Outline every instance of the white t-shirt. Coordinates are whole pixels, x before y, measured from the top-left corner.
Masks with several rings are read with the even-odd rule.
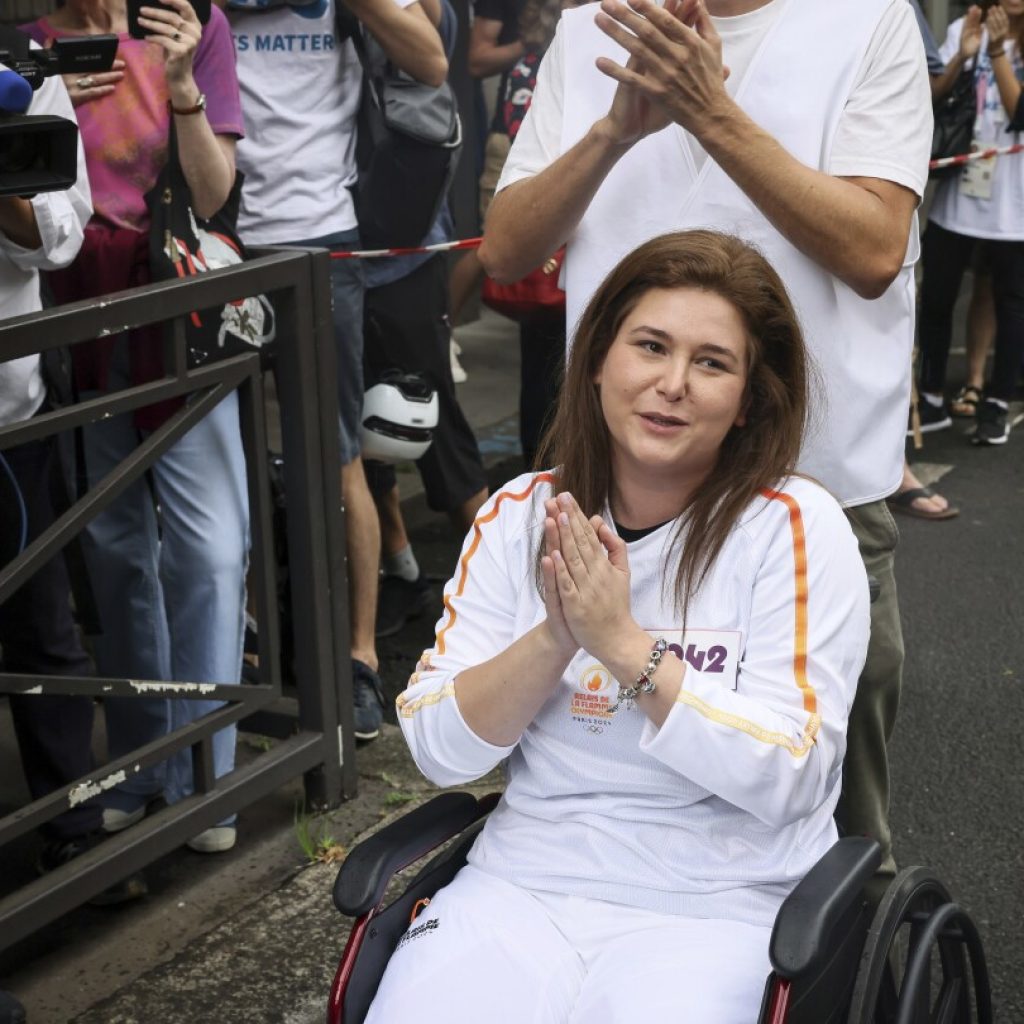
[[[928,218],[947,230],[976,238],[1024,241],[1024,154],[1017,154],[974,165],[941,181]],[[978,96],[978,115],[975,123],[974,138],[982,148],[1011,145],[1020,141],[1019,133],[1007,133],[1006,126],[1010,117],[1003,105],[988,52],[988,37],[985,31],[973,74]],[[946,40],[940,49],[941,58],[947,63],[959,50],[963,18],[950,25]],[[1024,62],[1015,43],[1008,39],[1005,45],[1018,80],[1024,79]],[[975,174],[987,176],[990,171],[991,177],[977,189],[971,187]]]
[[[921,39],[912,7],[903,0],[892,0],[869,46],[854,89],[839,125],[827,171],[833,175],[875,177],[900,183],[922,197],[927,180],[926,168],[921,168],[917,140],[924,131],[930,138],[931,102],[926,80],[921,77]],[[516,138],[496,190],[540,172],[561,155],[563,66],[562,25],[540,66],[533,102]],[[723,41],[723,61],[732,71],[725,88],[734,96],[759,46],[789,0],[774,1],[746,15],[712,19]],[[701,163],[705,155],[696,141],[689,137],[690,146]],[[894,133],[893,124],[905,126]]]
[[[868,644],[869,606],[865,572],[850,525],[832,496],[806,478],[789,479],[777,493],[759,498],[743,513],[690,607],[685,630],[662,584],[678,560],[674,521],[628,545],[632,617],[687,665],[679,696],[659,730],[639,708],[608,714],[618,689],[607,668],[581,649],[544,706],[513,747],[496,747],[472,732],[460,713],[453,683],[460,672],[489,660],[545,619],[544,605],[535,582],[535,547],[552,487],[549,473],[521,475],[491,497],[466,540],[455,577],[448,583],[435,639],[397,702],[399,721],[420,771],[440,786],[465,785],[509,757],[507,790],[468,858],[474,866],[530,889],[600,899],[672,914],[740,920],[770,926],[784,897],[837,838],[832,815],[839,794],[847,721]]]
[[[912,224],[902,269],[882,297],[870,302],[795,249],[722,169],[706,160],[701,171],[693,168],[683,129],[673,124],[634,146],[610,171],[569,239],[563,274],[570,330],[601,280],[627,252],[663,231],[700,227],[732,231],[764,251],[787,283],[826,387],[815,394],[813,429],[808,431],[800,466],[850,506],[878,500],[897,488],[902,470],[906,403],[909,397],[914,298],[911,266],[919,254],[916,222]],[[778,0],[726,25],[725,63],[734,69],[738,102],[803,164],[839,176],[863,176],[888,180],[923,195],[932,130],[931,99],[923,46],[912,7],[903,0],[847,0],[826,5],[816,0]],[[568,11],[541,67],[532,105],[507,161],[498,188],[543,172],[609,109],[616,83],[592,66],[600,54],[622,63],[624,51],[597,28],[591,6]],[[743,32],[740,62],[733,61],[728,42],[753,25],[758,33]]]
[[[349,187],[356,182],[355,134],[363,71],[351,40],[336,46],[334,0],[320,0],[302,7],[279,7],[260,13],[230,11],[230,20],[237,53],[237,69],[247,136],[238,142],[237,163],[246,176],[238,225],[240,234],[249,244],[277,244],[323,236],[356,228],[357,220]],[[403,9],[416,0],[394,0]]]
[[[27,250],[0,233],[0,320],[40,310],[39,271],[56,269],[67,265],[74,259],[82,243],[84,227],[92,215],[91,196],[83,148],[78,138],[78,172],[76,184],[68,190],[38,194],[31,200],[42,242],[41,248]],[[40,372],[38,355],[31,355],[0,363],[0,427],[19,422],[35,414],[45,398],[45,387]],[[74,121],[75,117],[66,89],[59,79],[50,78],[35,93],[28,111],[29,115],[51,115]]]

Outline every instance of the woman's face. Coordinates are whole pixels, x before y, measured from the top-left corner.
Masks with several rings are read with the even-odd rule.
[[[677,477],[682,485],[704,477],[715,465],[723,439],[734,426],[743,426],[749,355],[748,333],[736,308],[716,293],[688,288],[653,289],[644,294],[621,326],[596,377],[603,414],[611,437],[612,465],[617,481],[635,473]]]

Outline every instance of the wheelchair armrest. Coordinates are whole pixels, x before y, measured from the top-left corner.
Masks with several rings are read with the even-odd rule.
[[[383,828],[354,848],[343,863],[336,878],[333,893],[335,906],[344,914],[355,917],[360,916],[379,904],[393,875],[462,831],[486,812],[479,801],[471,794],[463,792],[443,793]]]
[[[785,900],[776,918],[770,942],[770,957],[774,970],[782,977],[793,979],[819,967],[829,951],[831,932],[849,909],[862,895],[863,888],[881,863],[881,852],[878,843],[866,837],[847,837],[840,840],[819,860]]]

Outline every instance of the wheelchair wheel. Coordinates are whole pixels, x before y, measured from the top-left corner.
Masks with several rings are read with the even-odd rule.
[[[926,868],[913,867],[898,874],[877,909],[865,942],[847,1024],[991,1024],[992,1014],[987,970],[981,942],[972,920],[952,900],[944,885]]]

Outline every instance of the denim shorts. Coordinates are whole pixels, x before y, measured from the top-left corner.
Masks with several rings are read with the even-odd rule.
[[[348,464],[360,454],[360,427],[364,393],[363,370],[363,306],[365,287],[363,266],[359,259],[331,260],[331,280],[332,304],[337,356],[337,378],[341,463]],[[327,248],[333,250],[350,250],[359,248],[358,228],[319,237],[287,243],[295,246]]]

